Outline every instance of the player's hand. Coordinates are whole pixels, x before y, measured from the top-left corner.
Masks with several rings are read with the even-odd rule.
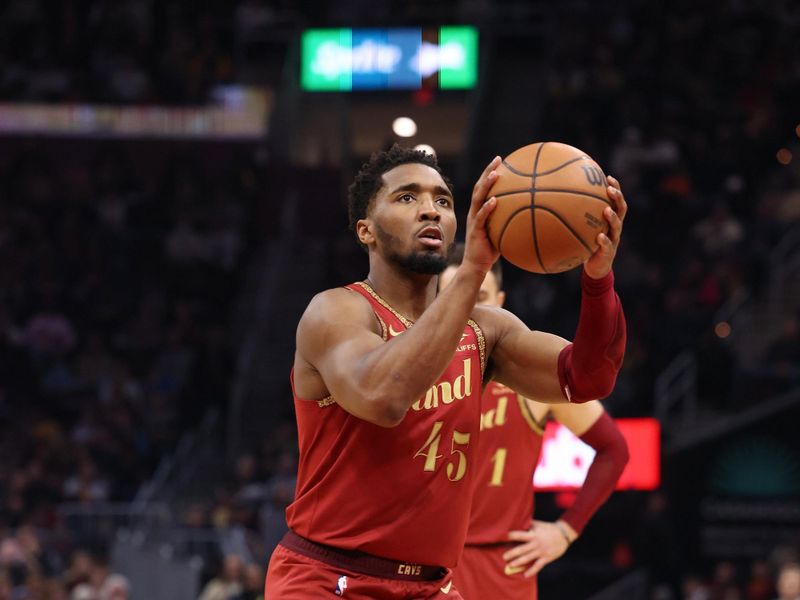
[[[529,530],[517,530],[509,532],[509,540],[521,542],[516,546],[502,555],[510,568],[527,568],[524,573],[525,578],[532,577],[539,573],[544,566],[557,559],[565,553],[569,545],[562,532],[554,523],[534,520]]]
[[[489,216],[496,205],[497,201],[495,197],[487,198],[487,193],[497,179],[496,168],[501,164],[501,158],[497,155],[484,170],[474,186],[468,214],[463,264],[480,269],[483,274],[489,271],[494,263],[499,257],[499,252],[494,248],[489,239],[486,224]]]
[[[589,276],[595,279],[600,279],[609,273],[620,242],[623,222],[627,213],[628,207],[618,181],[614,177],[608,176],[607,194],[611,203],[614,208],[608,207],[604,208],[604,217],[609,224],[609,230],[608,235],[599,232],[596,240],[599,247],[584,264],[584,269]]]

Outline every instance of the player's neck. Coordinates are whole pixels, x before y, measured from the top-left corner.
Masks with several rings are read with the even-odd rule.
[[[380,296],[396,310],[409,319],[416,321],[436,297],[438,276],[413,273],[394,265],[390,265],[384,262],[371,261],[370,270],[367,281],[376,293]]]

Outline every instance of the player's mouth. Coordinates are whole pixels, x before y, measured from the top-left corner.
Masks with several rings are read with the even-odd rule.
[[[443,244],[443,237],[442,232],[438,227],[432,226],[427,226],[418,233],[417,237],[422,244],[430,248],[440,248]]]

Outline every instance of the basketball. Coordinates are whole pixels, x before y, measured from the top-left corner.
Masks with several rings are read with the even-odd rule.
[[[605,174],[594,160],[577,148],[559,142],[541,142],[522,147],[505,157],[497,170],[498,178],[486,197],[496,196],[497,204],[489,218],[487,229],[491,241],[505,259],[524,270],[543,274],[567,271],[583,263],[598,247],[596,240],[598,233],[608,233],[608,223],[603,215],[604,207],[611,205],[607,195],[607,182]]]

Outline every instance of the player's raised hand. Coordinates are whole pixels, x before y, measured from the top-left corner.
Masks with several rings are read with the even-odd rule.
[[[464,258],[463,263],[479,268],[485,273],[489,271],[494,263],[499,257],[499,253],[490,242],[486,228],[487,219],[496,205],[497,200],[493,197],[487,199],[487,193],[497,179],[496,168],[501,164],[501,157],[496,156],[486,167],[477,181],[473,189],[467,220]]]
[[[509,570],[526,569],[523,576],[532,577],[539,573],[544,566],[560,557],[565,553],[569,546],[564,534],[555,523],[534,520],[528,530],[517,530],[509,532],[509,539],[520,543],[502,556],[507,563]]]
[[[607,176],[607,195],[614,208],[606,207],[603,214],[609,225],[608,235],[601,233],[597,235],[598,248],[584,264],[584,269],[589,276],[595,279],[601,279],[610,271],[620,242],[623,224],[628,208],[618,180],[611,176]]]

